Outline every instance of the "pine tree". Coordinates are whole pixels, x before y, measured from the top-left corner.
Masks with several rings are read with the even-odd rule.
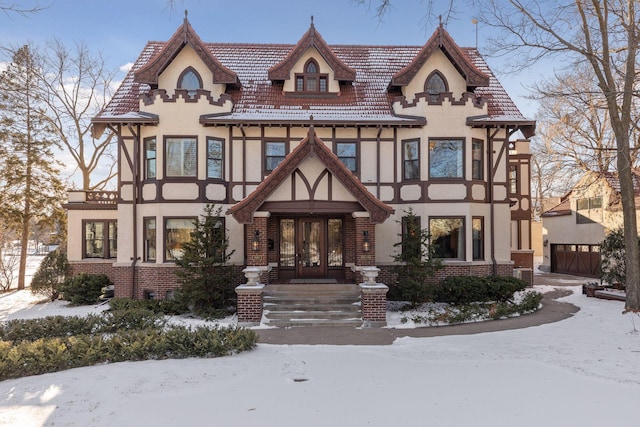
[[[429,278],[433,277],[438,269],[442,269],[442,263],[435,255],[435,250],[430,241],[430,236],[427,230],[421,228],[419,219],[410,207],[402,221],[402,227],[401,240],[393,246],[399,249],[394,256],[395,265],[393,270],[397,277],[397,284],[389,290],[389,299],[408,301],[415,305],[424,302],[429,299],[430,293]]]
[[[221,215],[221,210],[219,206],[214,212],[214,206],[207,205],[202,216],[195,223],[195,229],[191,234],[191,240],[183,245],[183,252],[182,257],[176,260],[176,265],[180,268],[175,271],[181,285],[178,297],[188,304],[198,314],[210,315],[223,310],[233,304],[234,292],[232,269],[228,262],[234,251],[228,252],[229,245]]]
[[[0,203],[6,216],[20,226],[20,258],[18,274],[18,289],[23,289],[25,285],[26,259],[32,224],[36,221],[50,216],[62,199],[63,187],[59,177],[59,164],[54,157],[54,150],[57,146],[51,137],[51,130],[47,125],[39,69],[29,46],[25,45],[14,53],[12,60],[7,69],[0,74]]]

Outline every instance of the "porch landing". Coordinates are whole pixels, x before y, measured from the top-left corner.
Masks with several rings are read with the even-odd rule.
[[[268,325],[280,327],[307,326],[351,326],[358,327],[364,325],[360,308],[360,287],[355,284],[338,284],[334,279],[330,282],[320,282],[316,279],[301,279],[305,282],[297,282],[289,281],[289,284],[269,284],[264,289],[264,316]],[[294,283],[303,283],[305,286],[295,286]]]

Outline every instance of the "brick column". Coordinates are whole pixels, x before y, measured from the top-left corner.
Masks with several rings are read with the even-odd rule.
[[[356,255],[355,264],[359,266],[375,265],[375,225],[370,222],[370,218],[367,216],[356,216],[354,213],[355,225],[355,251]],[[368,251],[365,253],[365,239],[368,244]]]
[[[367,281],[360,284],[361,294],[361,310],[364,327],[377,327],[386,326],[386,314],[387,310],[386,303],[386,295],[388,291],[388,287],[381,283],[377,283],[376,279],[380,269],[371,265],[370,267],[363,267],[361,271]]]
[[[237,309],[238,325],[243,326],[255,326],[261,323],[263,311],[263,292],[265,285],[257,283],[260,273],[260,269],[250,267],[243,270],[247,279],[247,284],[241,285],[235,288],[237,296]]]

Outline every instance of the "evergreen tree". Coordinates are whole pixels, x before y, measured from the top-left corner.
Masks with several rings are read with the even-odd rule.
[[[183,245],[183,252],[182,257],[176,260],[176,265],[180,268],[175,271],[181,286],[179,292],[179,298],[184,300],[198,314],[213,314],[233,304],[235,295],[232,279],[232,269],[228,262],[234,251],[228,252],[228,240],[223,222],[221,218],[221,210],[219,206],[214,212],[214,206],[207,205],[202,216],[195,223],[195,229],[191,234],[191,240]]]
[[[397,277],[397,284],[389,290],[389,299],[408,301],[415,305],[427,301],[430,296],[429,278],[433,277],[436,271],[442,268],[442,263],[435,255],[435,249],[430,242],[430,236],[427,230],[421,228],[419,219],[410,207],[401,223],[402,227],[401,240],[393,246],[399,249],[394,256],[395,263],[393,270]]]
[[[18,289],[23,289],[25,284],[26,258],[32,223],[50,216],[62,199],[63,187],[59,177],[59,163],[55,160],[53,149],[58,147],[51,137],[51,129],[47,126],[39,68],[29,46],[25,45],[14,53],[12,60],[7,69],[0,74],[0,204],[9,219],[19,224],[20,232],[20,258],[18,274]]]

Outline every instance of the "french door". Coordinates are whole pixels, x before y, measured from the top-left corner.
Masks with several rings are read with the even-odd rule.
[[[299,217],[295,218],[280,218],[280,267],[283,277],[290,275],[296,278],[316,278],[327,277],[330,269],[339,269],[343,268],[342,249],[342,219],[322,217]]]

